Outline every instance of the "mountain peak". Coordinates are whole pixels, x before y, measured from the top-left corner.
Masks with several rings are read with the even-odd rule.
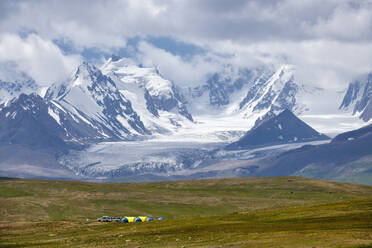
[[[14,104],[18,104],[22,106],[24,110],[25,109],[29,109],[29,107],[33,107],[36,102],[42,102],[43,100],[39,95],[35,93],[27,94],[22,93],[17,97],[13,98],[7,105]]]
[[[100,70],[94,65],[88,62],[84,61],[81,65],[79,65],[75,73],[75,75],[86,74],[91,74]]]
[[[261,146],[277,145],[280,144],[302,142],[321,140],[330,139],[324,135],[319,133],[296,116],[290,110],[286,109],[279,114],[263,122],[249,131],[238,141],[233,143],[228,146],[229,149],[244,148],[249,148]]]
[[[287,71],[291,72],[295,71],[296,67],[294,65],[290,64],[285,64],[281,65],[279,70],[283,71]]]
[[[107,71],[112,70],[115,68],[127,67],[132,66],[137,66],[139,67],[136,62],[132,59],[127,57],[121,57],[116,55],[112,55],[104,64],[101,68],[102,70],[106,70]]]
[[[103,74],[101,70],[94,65],[90,63],[86,62],[83,62],[76,70],[71,80],[62,84],[65,89],[68,89],[76,87],[85,88],[89,91],[90,90],[86,87],[92,88],[94,84],[95,85],[110,85],[114,86],[115,85],[111,78]]]
[[[293,112],[288,109],[286,109],[284,110],[277,115],[277,119],[281,119],[285,120],[287,118],[297,118],[297,117]]]
[[[117,55],[113,54],[112,54],[110,59],[111,59],[112,62],[115,62],[120,60],[121,59],[123,58]]]

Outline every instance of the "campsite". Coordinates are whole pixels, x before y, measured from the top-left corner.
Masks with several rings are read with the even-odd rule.
[[[346,183],[340,183],[294,177],[274,177],[270,178],[244,178],[145,183],[95,183],[72,181],[10,179],[0,180],[0,247],[167,247],[331,247],[364,248],[372,246],[372,187]],[[137,223],[125,223],[119,222],[101,223],[96,220],[98,216],[120,216],[120,214],[136,217],[145,216],[164,217],[164,219]]]
[[[126,216],[122,218],[118,217],[103,216],[97,219],[98,222],[113,222],[132,223],[138,223],[147,221],[151,221],[155,220],[151,217],[149,216],[140,216],[136,217],[130,216]],[[165,218],[161,217],[160,217],[156,219],[158,220],[162,220]]]

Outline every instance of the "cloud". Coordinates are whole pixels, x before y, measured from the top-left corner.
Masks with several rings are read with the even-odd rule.
[[[324,37],[331,38],[335,40],[362,41],[371,41],[372,37],[372,1],[371,3],[360,1],[359,3],[351,4],[343,4],[337,7],[331,15],[326,18],[322,18],[318,19],[315,25],[309,27],[310,33],[317,37]]]
[[[51,40],[60,39],[66,39],[72,42],[79,49],[95,47],[106,49],[121,47],[125,46],[126,37],[138,35],[151,30],[151,22],[156,20],[157,16],[161,13],[161,8],[157,6],[151,1],[141,1],[141,3],[133,0],[123,1],[117,0],[107,1],[99,0],[93,1],[87,0],[77,1],[38,0],[34,1],[18,1],[11,5],[13,11],[0,21],[0,32],[14,32],[33,31],[39,34],[42,38]],[[0,9],[10,8],[10,2],[4,1],[0,1]]]
[[[306,84],[312,85],[325,88],[339,90],[344,89],[351,80],[355,76],[372,70],[372,57],[369,55],[372,50],[372,43],[353,43],[318,39],[320,40],[312,40],[297,42],[292,41],[280,42],[270,41],[257,43],[250,45],[244,45],[233,43],[220,42],[215,47],[216,51],[226,52],[228,51],[234,54],[234,63],[243,66],[249,63],[246,58],[255,58],[263,63],[278,66],[284,63],[296,65],[296,78]]]
[[[221,65],[216,59],[209,56],[195,56],[190,60],[185,61],[181,56],[175,55],[162,49],[156,47],[146,42],[143,41],[138,44],[138,50],[137,59],[142,62],[145,66],[156,66],[163,75],[175,82],[179,85],[186,86],[200,85],[200,83],[205,82],[208,74],[213,73],[221,69]]]
[[[340,29],[339,23],[343,24],[347,20],[346,32],[352,30],[348,27],[363,25],[369,21],[371,6],[369,0],[306,0],[302,1],[294,0],[239,0],[235,1],[219,0],[182,0],[176,1],[154,0],[113,0],[109,1],[99,0],[64,1],[50,0],[39,0],[29,1],[22,0],[18,1],[0,1],[0,9],[8,9],[6,17],[0,17],[0,31],[7,32],[18,32],[24,30],[32,30],[37,32],[41,37],[51,39],[58,39],[65,37],[73,41],[76,46],[87,47],[95,46],[105,48],[125,46],[126,38],[136,36],[170,36],[186,41],[206,45],[213,41],[253,42],[273,40],[302,40],[318,38],[337,39]],[[363,26],[360,31],[371,32]],[[367,34],[368,39],[372,38]]]
[[[205,54],[195,54],[189,59],[171,54],[148,43],[140,43],[138,57],[149,63],[158,64],[162,72],[173,79],[182,82],[188,82],[201,80],[214,69],[218,69],[221,64],[228,63],[249,66],[260,63],[292,63],[297,65],[299,77],[305,81],[328,87],[339,88],[344,87],[352,77],[372,69],[372,59],[366,55],[371,54],[372,34],[372,0],[260,0],[180,0],[176,1],[164,0],[83,0],[79,1],[39,0],[29,1],[25,0],[13,1],[5,0],[0,2],[0,34],[36,33],[39,41],[33,43],[36,50],[36,43],[48,44],[53,48],[52,40],[67,40],[74,47],[74,51],[82,51],[87,48],[94,48],[108,53],[117,51],[126,46],[128,39],[135,37],[146,41],[148,37],[166,37],[201,47]],[[62,60],[58,52],[51,52],[58,62]],[[21,43],[30,42],[31,38],[25,38]]]
[[[14,62],[20,70],[26,73],[42,85],[48,85],[52,83],[66,79],[67,76],[71,74],[76,67],[81,61],[80,55],[71,55],[67,56],[63,54],[59,48],[52,42],[41,38],[35,34],[30,34],[26,37],[22,39],[19,35],[9,34],[2,34],[0,37],[0,62]]]

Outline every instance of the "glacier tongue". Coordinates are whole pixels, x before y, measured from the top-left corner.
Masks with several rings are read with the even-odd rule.
[[[59,162],[75,172],[78,175],[88,177],[107,177],[112,178],[147,173],[165,173],[189,169],[210,157],[210,152],[222,145],[219,143],[205,143],[174,141],[131,141],[129,142],[104,142],[92,146],[85,151],[76,151],[60,158]]]

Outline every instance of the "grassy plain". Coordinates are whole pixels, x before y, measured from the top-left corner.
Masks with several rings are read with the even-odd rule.
[[[360,185],[308,179],[297,177],[274,177],[272,178],[244,178],[145,183],[95,183],[71,181],[27,180],[0,180],[0,247],[365,247],[372,247],[372,187]],[[118,223],[99,223],[94,220],[102,215],[121,216],[130,216],[147,215],[156,217],[163,216],[166,220],[141,223],[126,224]]]

